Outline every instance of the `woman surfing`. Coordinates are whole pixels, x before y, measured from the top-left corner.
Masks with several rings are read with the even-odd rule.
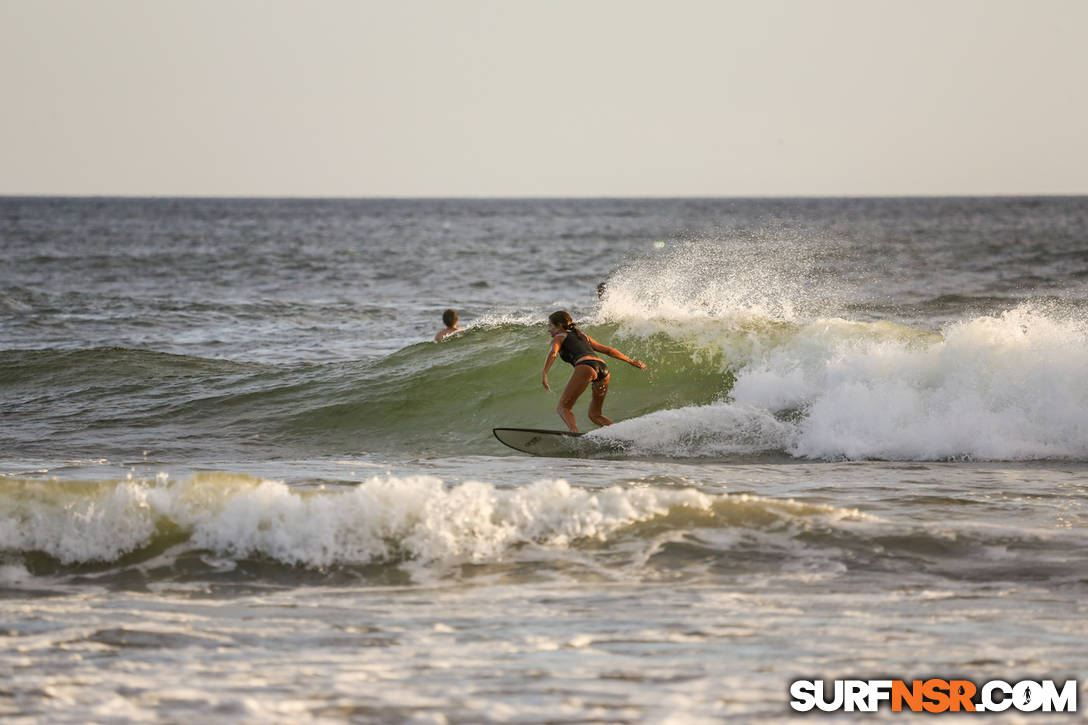
[[[589,419],[599,426],[610,426],[613,421],[603,415],[602,408],[609,384],[610,374],[604,360],[595,353],[601,353],[628,363],[640,369],[646,370],[646,365],[639,360],[631,359],[616,349],[602,345],[579,330],[568,313],[560,309],[549,316],[548,332],[552,337],[550,348],[543,368],[542,381],[544,388],[549,391],[548,372],[557,355],[573,366],[574,370],[558,404],[557,412],[571,432],[578,433],[572,406],[592,382],[592,399],[589,406]]]

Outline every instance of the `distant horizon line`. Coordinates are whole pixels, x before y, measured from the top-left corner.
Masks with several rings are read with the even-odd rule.
[[[1019,192],[1015,193],[897,194],[826,194],[682,195],[577,195],[573,196],[553,195],[449,195],[387,195],[239,195],[87,193],[0,193],[0,199],[74,199],[97,200],[271,200],[326,201],[332,200],[353,201],[538,201],[647,200],[762,200],[925,199],[1065,199],[1088,197],[1088,192],[1072,193],[1038,193]]]

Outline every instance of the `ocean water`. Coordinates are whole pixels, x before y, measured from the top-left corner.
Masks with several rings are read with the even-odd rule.
[[[528,200],[261,200],[0,198],[0,718],[14,722],[779,722],[791,719],[789,683],[797,679],[1085,679],[1088,652],[1088,198]],[[605,411],[617,424],[589,433],[613,443],[600,458],[531,458],[501,446],[492,426],[559,428],[557,397],[540,386],[548,313],[563,308],[594,337],[648,363],[645,373],[616,361]],[[458,309],[465,330],[438,344],[431,341],[446,307]],[[1048,716],[1005,713],[990,720],[1044,722]],[[571,368],[557,362],[551,384],[560,391]],[[574,410],[586,430],[586,394]],[[886,710],[865,719],[911,719]]]

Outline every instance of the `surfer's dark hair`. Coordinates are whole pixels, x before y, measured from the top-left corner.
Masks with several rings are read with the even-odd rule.
[[[572,332],[581,337],[584,337],[584,333],[581,332],[573,321],[569,313],[564,310],[559,310],[552,313],[548,318],[551,323],[563,330],[568,332]]]
[[[446,310],[443,314],[442,318],[443,322],[447,327],[451,327],[455,325],[458,320],[458,316],[456,311],[452,308]]]

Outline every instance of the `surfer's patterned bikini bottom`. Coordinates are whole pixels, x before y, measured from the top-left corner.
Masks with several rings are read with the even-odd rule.
[[[596,383],[603,383],[608,375],[609,373],[607,366],[603,361],[590,359],[578,362],[575,366],[588,366],[595,370],[597,375],[593,382]]]

